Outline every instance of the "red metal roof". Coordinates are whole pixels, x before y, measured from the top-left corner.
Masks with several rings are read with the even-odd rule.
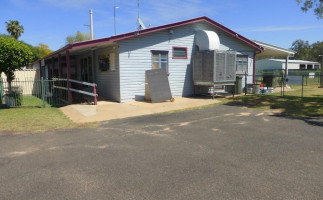
[[[228,28],[214,21],[207,17],[203,16],[201,17],[195,18],[187,20],[169,24],[159,26],[145,29],[139,31],[135,31],[105,38],[98,39],[79,42],[73,43],[74,44],[69,44],[62,48],[45,57],[46,58],[56,55],[63,51],[70,49],[76,49],[88,47],[93,46],[100,44],[114,42],[134,37],[159,31],[167,29],[169,29],[181,26],[198,22],[206,22],[221,30],[230,35],[260,51],[263,51],[263,48],[259,45],[252,41],[242,36]]]

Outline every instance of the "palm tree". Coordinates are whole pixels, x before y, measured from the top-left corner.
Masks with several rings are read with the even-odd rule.
[[[17,39],[22,35],[20,34],[24,33],[24,29],[22,25],[19,24],[19,21],[15,20],[9,20],[9,22],[6,22],[6,28],[8,33],[16,39]]]

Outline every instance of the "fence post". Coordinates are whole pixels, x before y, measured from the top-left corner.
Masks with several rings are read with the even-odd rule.
[[[94,105],[97,105],[97,96],[96,87],[96,83],[93,87],[93,92],[95,96],[94,97]]]
[[[301,97],[303,97],[303,93],[304,79],[304,75],[302,75],[302,90]]]
[[[45,84],[44,79],[45,78],[41,77],[41,85],[42,91],[41,89],[42,95],[41,93],[42,99],[42,107],[45,108]]]
[[[281,79],[281,95],[283,98],[284,94],[284,74],[282,74]]]
[[[247,72],[245,72],[245,97],[247,94]]]
[[[3,80],[0,76],[0,105],[2,105],[3,95]]]

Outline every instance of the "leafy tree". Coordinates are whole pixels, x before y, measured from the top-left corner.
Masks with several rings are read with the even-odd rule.
[[[32,54],[32,58],[31,61],[35,61],[39,59],[40,58],[40,54],[39,50],[35,47],[29,44],[22,41],[19,41],[22,43],[27,46],[30,50]]]
[[[41,43],[40,42],[37,46],[33,46],[29,44],[22,41],[20,41],[24,44],[29,47],[30,51],[31,51],[33,56],[32,57],[32,61],[35,61],[53,52],[54,51],[50,50],[48,45]]]
[[[305,12],[306,12],[311,9],[314,9],[314,14],[316,15],[318,19],[323,19],[323,0],[296,0],[298,4],[299,5],[301,6],[301,10]]]
[[[7,32],[17,40],[21,35],[23,32],[24,34],[24,29],[22,25],[20,25],[19,21],[15,20],[9,20],[9,22],[6,22],[6,28]]]
[[[320,42],[318,41],[312,44],[312,50],[313,60],[321,63],[322,61],[322,57],[319,57],[319,55],[323,55],[323,42]]]
[[[311,60],[311,46],[308,41],[304,41],[300,39],[295,41],[292,44],[291,50],[295,51],[296,53],[294,57],[295,59],[306,60]]]
[[[38,50],[39,54],[39,58],[41,58],[47,55],[48,55],[53,52],[53,51],[49,49],[49,46],[43,43],[39,43],[38,46],[33,47],[37,50]]]
[[[66,43],[69,44],[82,41],[89,40],[90,40],[90,34],[88,33],[83,33],[79,31],[78,31],[74,34],[76,35],[70,35],[66,37]]]
[[[9,93],[11,93],[11,83],[14,79],[14,71],[21,68],[22,67],[27,65],[32,59],[32,53],[29,47],[23,43],[11,37],[0,37],[0,75],[3,71],[6,74],[7,78]]]
[[[296,51],[295,57],[293,58],[297,59],[314,61],[321,62],[322,57],[319,57],[319,55],[323,55],[323,42],[318,41],[310,45],[308,41],[304,41],[300,39],[295,41],[294,41],[292,45],[291,50]]]

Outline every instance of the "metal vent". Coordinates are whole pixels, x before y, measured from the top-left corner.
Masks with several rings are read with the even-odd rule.
[[[236,80],[236,53],[234,52],[227,52],[226,57],[226,81],[231,81],[235,82]]]
[[[202,52],[196,52],[194,55],[193,66],[197,66],[193,68],[193,79],[198,81],[202,81],[203,79],[203,74],[202,76],[203,71],[204,70],[200,68],[203,68],[203,56]]]
[[[214,51],[208,51],[203,54],[203,67],[202,72],[203,80],[206,81],[213,81],[214,67]]]
[[[231,84],[235,82],[236,76],[236,52],[230,51],[202,51],[194,53],[193,68],[193,75],[194,85],[212,86],[215,84]]]
[[[216,58],[215,73],[216,73],[215,78],[215,82],[224,82],[226,79],[226,53],[222,53],[218,52],[215,54]]]

